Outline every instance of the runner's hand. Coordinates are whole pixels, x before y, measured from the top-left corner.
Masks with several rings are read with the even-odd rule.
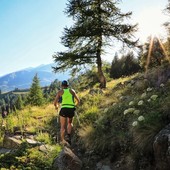
[[[55,105],[55,109],[58,110],[59,106],[57,105]]]

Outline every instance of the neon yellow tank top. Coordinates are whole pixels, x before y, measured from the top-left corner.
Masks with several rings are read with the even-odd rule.
[[[70,91],[69,87],[68,89],[63,89],[64,92],[62,96],[62,101],[61,108],[75,108],[74,97],[70,92]]]

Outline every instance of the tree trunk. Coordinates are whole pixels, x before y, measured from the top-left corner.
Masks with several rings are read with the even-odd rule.
[[[100,54],[97,53],[97,61],[98,75],[99,80],[100,84],[100,88],[106,88],[106,79],[102,70],[102,63],[101,59]]]
[[[98,76],[100,84],[100,88],[106,88],[106,79],[103,73],[102,68],[101,52],[102,50],[102,28],[101,13],[101,0],[98,0],[98,30],[100,30],[100,33],[98,37],[97,38],[97,62],[98,72]]]

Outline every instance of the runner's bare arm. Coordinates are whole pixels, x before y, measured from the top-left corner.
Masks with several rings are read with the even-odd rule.
[[[60,91],[59,91],[56,96],[54,101],[54,105],[57,110],[59,106],[58,100],[59,102],[60,95]]]
[[[77,106],[80,102],[80,100],[76,93],[72,88],[71,91],[71,92],[74,97],[76,100],[76,104]]]

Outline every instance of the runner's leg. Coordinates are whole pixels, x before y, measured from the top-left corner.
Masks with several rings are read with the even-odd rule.
[[[67,118],[60,116],[60,124],[61,128],[60,131],[61,137],[61,141],[64,141],[65,129],[66,123],[66,119]]]
[[[73,118],[67,118],[67,123],[68,121],[67,126],[67,133],[70,134],[71,134],[73,123],[72,125]]]

